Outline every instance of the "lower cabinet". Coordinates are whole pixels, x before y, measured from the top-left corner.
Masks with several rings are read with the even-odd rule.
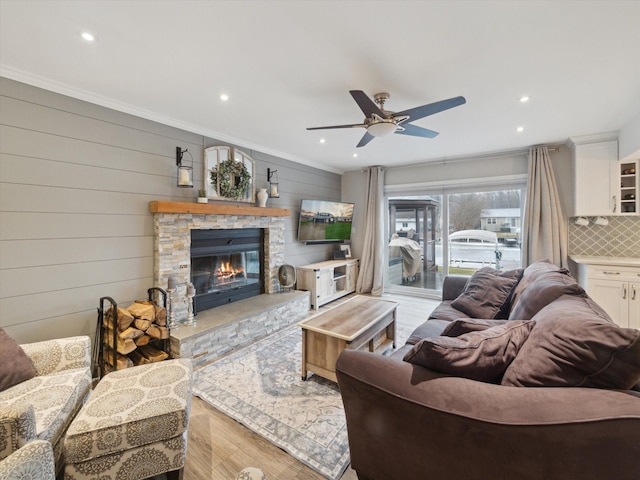
[[[359,267],[359,259],[346,259],[344,260],[335,260],[322,262],[301,266],[296,268],[297,284],[297,289],[302,290],[306,290],[310,292],[311,306],[316,309],[325,304],[342,297],[355,291]]]
[[[619,326],[640,329],[640,267],[613,266],[580,264],[578,278],[579,282],[587,292],[589,296],[605,310]]]

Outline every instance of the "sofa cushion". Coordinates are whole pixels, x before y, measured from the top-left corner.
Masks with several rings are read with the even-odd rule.
[[[525,268],[523,272],[520,280],[514,290],[511,300],[511,311],[516,308],[519,303],[521,296],[529,285],[543,274],[549,272],[560,272],[568,275],[569,273],[568,269],[561,268],[546,260],[535,262]]]
[[[512,291],[518,282],[519,276],[514,274],[512,271],[502,273],[490,267],[484,267],[473,274],[469,280],[464,290],[456,299],[452,301],[451,306],[460,311],[474,318],[492,319],[496,317],[505,303],[510,298]]]
[[[456,337],[471,332],[478,331],[482,331],[492,327],[504,324],[507,320],[466,319],[462,318],[449,323],[440,335],[450,337]]]
[[[405,344],[414,345],[424,338],[442,335],[443,330],[451,324],[448,320],[431,319],[424,322],[419,326],[415,328],[405,343]]]
[[[466,314],[455,308],[452,305],[453,300],[444,300],[433,310],[429,316],[429,320],[437,319],[438,320],[453,321],[460,318],[464,318]]]
[[[480,331],[470,332],[457,337],[434,337],[423,339],[412,348],[404,357],[405,361],[425,367],[435,371],[476,380],[495,383],[499,382],[506,368],[516,356],[518,351],[527,338],[534,322],[528,321],[511,321]]]
[[[16,341],[5,332],[4,329],[0,328],[0,391],[3,391],[20,383],[33,378],[36,374],[34,367],[22,348],[18,345]]]
[[[568,386],[625,389],[629,389],[640,380],[640,331],[629,328],[622,328],[611,322],[609,318],[590,298],[565,295],[543,308],[533,319],[536,323],[527,341],[506,371],[502,381],[502,385],[519,386]]]
[[[575,279],[566,273],[559,271],[548,271],[540,274],[535,280],[531,281],[527,287],[522,293],[517,305],[512,309],[509,315],[509,319],[513,319],[526,320],[530,319],[544,307],[563,295],[586,295],[584,289],[578,285]]]

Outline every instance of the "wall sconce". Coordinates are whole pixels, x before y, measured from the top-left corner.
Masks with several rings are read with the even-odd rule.
[[[269,167],[267,170],[267,178],[269,185],[269,197],[274,198],[279,198],[277,170],[271,170]],[[275,178],[272,182],[272,179],[275,175]]]
[[[183,151],[180,147],[176,147],[177,180],[177,186],[184,188],[193,188],[193,158],[190,152],[186,149]],[[181,164],[184,153],[188,153],[191,158],[191,166]]]

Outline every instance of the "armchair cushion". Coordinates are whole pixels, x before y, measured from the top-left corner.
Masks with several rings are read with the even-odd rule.
[[[24,351],[17,343],[14,339],[7,334],[4,329],[0,328],[0,392],[4,390],[32,378],[36,375],[35,369]]]
[[[430,369],[435,371],[481,381],[498,383],[507,367],[516,356],[518,351],[527,338],[532,327],[535,322],[527,321],[510,321],[483,330],[466,333],[458,337],[449,337],[445,336],[426,338],[418,343],[404,356],[404,360]]]
[[[0,462],[0,479],[23,479],[56,480],[53,450],[51,444],[47,441],[39,440],[35,440],[25,445],[8,457]]]

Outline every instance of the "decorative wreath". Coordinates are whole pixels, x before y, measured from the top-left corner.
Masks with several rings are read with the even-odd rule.
[[[210,173],[211,183],[215,191],[219,180],[220,186],[219,192],[222,197],[236,199],[245,195],[245,193],[250,185],[251,180],[251,176],[248,170],[243,163],[237,161],[232,158],[220,163],[218,169],[213,169]],[[231,178],[234,180],[232,184]]]

